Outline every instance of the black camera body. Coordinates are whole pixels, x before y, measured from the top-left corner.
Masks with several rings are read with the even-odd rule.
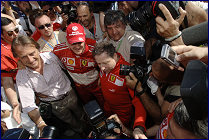
[[[57,129],[53,126],[45,126],[43,129],[42,136],[38,139],[55,139],[57,134]]]
[[[72,22],[77,22],[77,14],[76,7],[74,6],[70,3],[65,5],[64,3],[63,5],[63,1],[46,1],[45,3],[48,5],[52,6],[50,7],[60,6],[61,10],[62,10],[61,14],[64,13],[66,15],[68,15],[68,19],[67,24],[70,24]]]
[[[135,43],[132,43],[132,45],[130,49],[130,58],[134,61],[134,65],[133,66],[125,65],[120,65],[120,69],[119,74],[122,75],[129,75],[130,72],[132,72],[139,81],[143,81],[144,78],[148,71],[148,66],[146,58],[146,53],[144,45],[145,44],[140,41],[135,41]]]
[[[97,139],[103,137],[105,137],[110,134],[118,135],[112,130],[115,128],[119,128],[121,130],[120,124],[114,121],[114,119],[107,120],[102,110],[99,106],[97,102],[94,100],[89,102],[84,106],[84,107],[87,114],[90,120],[91,125],[92,125],[93,130],[91,137],[91,139]]]
[[[139,8],[135,11],[132,12],[126,17],[128,22],[133,30],[135,30],[142,34],[143,37],[147,40],[156,30],[156,28],[155,17],[159,16],[165,19],[165,17],[164,15],[159,8],[158,5],[161,3],[165,5],[172,15],[175,20],[178,16],[179,18],[179,12],[178,10],[179,6],[178,2],[172,1],[139,1],[139,3],[141,3]]]
[[[68,15],[68,19],[67,24],[70,24],[72,22],[77,22],[77,14],[76,7],[75,7],[71,4],[70,3],[66,5],[61,5],[62,13],[65,13],[63,14]]]

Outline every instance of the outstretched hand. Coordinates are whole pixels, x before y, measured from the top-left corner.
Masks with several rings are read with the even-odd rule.
[[[178,34],[180,32],[179,29],[180,26],[183,21],[186,14],[186,11],[181,8],[181,7],[179,8],[180,16],[178,19],[174,20],[171,14],[168,9],[167,9],[165,5],[161,4],[159,4],[159,8],[162,12],[164,15],[166,19],[165,21],[162,17],[159,16],[155,18],[156,21],[157,33],[161,36],[165,38],[169,38],[174,36]]]

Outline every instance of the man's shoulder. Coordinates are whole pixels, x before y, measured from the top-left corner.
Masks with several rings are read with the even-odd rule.
[[[28,71],[27,73],[28,69],[24,68],[25,69],[18,70],[16,77],[16,82],[19,83],[26,83],[28,80],[28,76],[27,75]]]
[[[54,31],[55,34],[59,36],[65,37],[66,39],[66,32],[64,32],[61,30],[57,31]]]
[[[129,30],[126,32],[126,36],[125,36],[128,41],[131,42],[132,40],[145,42],[145,40],[142,35],[138,32],[131,30],[133,31]]]
[[[65,50],[69,49],[69,47],[66,42],[65,42],[58,44],[54,47],[53,52],[59,53],[57,52],[67,51]]]

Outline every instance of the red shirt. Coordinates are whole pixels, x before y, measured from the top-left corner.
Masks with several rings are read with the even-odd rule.
[[[88,46],[86,42],[85,50],[81,55],[77,55],[65,44],[67,43],[63,43],[56,45],[53,51],[54,54],[58,57],[68,70],[69,71],[73,73],[85,73],[91,70],[95,69],[95,68],[97,65],[92,55],[92,52],[94,48],[94,46],[89,45]],[[92,42],[91,44],[93,44]]]
[[[11,77],[15,80],[17,72],[17,61],[19,61],[15,58],[14,57],[11,50],[11,45],[2,40],[1,41],[1,77]]]
[[[100,75],[101,87],[105,101],[104,107],[106,112],[110,113],[108,115],[117,114],[124,125],[129,126],[130,126],[132,120],[135,112],[135,116],[134,127],[139,125],[145,128],[146,112],[142,104],[138,98],[134,96],[134,91],[130,89],[126,86],[125,77],[120,75],[119,74],[120,65],[122,64],[129,65],[129,63],[125,61],[123,57],[119,54],[120,58],[115,67],[111,72],[107,74],[102,71],[100,71]]]
[[[167,132],[170,119],[173,117],[174,113],[173,111],[171,114],[170,112],[167,116],[162,122],[156,136],[156,139],[167,139]]]

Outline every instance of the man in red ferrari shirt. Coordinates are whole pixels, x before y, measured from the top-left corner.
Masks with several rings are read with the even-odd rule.
[[[126,86],[125,76],[119,75],[120,68],[120,64],[129,65],[129,63],[125,61],[121,54],[117,53],[116,52],[115,47],[111,44],[107,42],[102,42],[96,45],[94,52],[93,50],[93,55],[97,63],[100,68],[100,79],[102,92],[105,100],[104,107],[104,109],[105,113],[109,113],[108,117],[109,116],[113,114],[117,114],[121,121],[125,126],[130,128],[132,126],[131,125],[133,119],[134,121],[133,129],[134,127],[133,135],[135,139],[141,138],[143,139],[147,137],[144,135],[145,131],[146,112],[142,104],[138,98],[134,96],[134,91],[130,89]]]
[[[15,83],[17,71],[17,64],[18,60],[15,58],[14,57],[11,50],[11,46],[13,39],[17,37],[19,33],[19,29],[16,27],[14,22],[10,19],[5,17],[1,17],[1,84],[4,89],[6,95],[13,108],[13,115],[14,119],[18,122],[18,125],[21,121],[21,119],[20,114],[21,114],[20,110],[20,106],[17,95],[16,90],[14,85]]]
[[[84,104],[85,104],[91,100],[95,99],[95,97],[101,107],[103,108],[104,98],[103,100],[102,92],[98,84],[99,73],[96,69],[97,65],[92,55],[92,52],[94,48],[95,42],[94,40],[88,39],[85,38],[85,34],[84,29],[80,24],[76,23],[73,23],[68,26],[66,30],[67,36],[66,35],[67,41],[66,45],[65,43],[64,43],[56,45],[56,46],[53,51],[55,55],[59,58],[66,68],[68,72],[74,81],[75,83],[76,89],[80,97]]]

